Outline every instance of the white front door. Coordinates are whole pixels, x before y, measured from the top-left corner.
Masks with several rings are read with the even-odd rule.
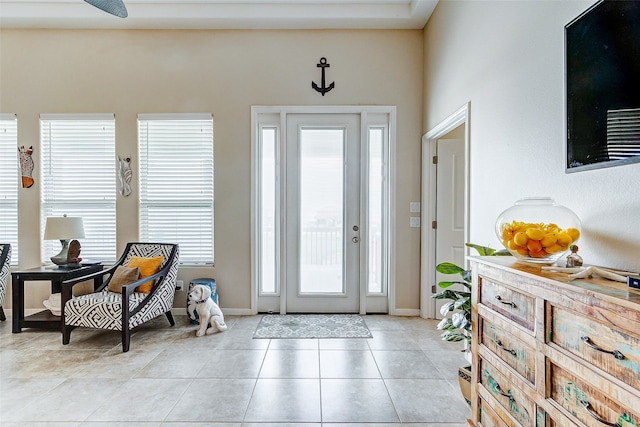
[[[394,267],[392,255],[393,230],[391,214],[394,210],[393,183],[393,146],[395,123],[395,108],[373,106],[369,107],[252,107],[253,138],[252,143],[252,277],[253,284],[252,309],[256,312],[388,313]]]
[[[355,313],[359,312],[360,279],[360,114],[288,114],[286,129],[286,179],[285,230],[286,260],[285,264],[286,312],[328,312]]]

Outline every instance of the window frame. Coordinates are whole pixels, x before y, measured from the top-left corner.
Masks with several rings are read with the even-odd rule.
[[[95,114],[40,114],[40,183],[41,261],[46,264],[50,264],[49,257],[58,253],[60,242],[43,240],[47,216],[81,216],[83,220],[86,237],[79,240],[83,246],[81,256],[85,261],[106,263],[115,261],[117,257],[117,228],[116,213],[117,191],[115,168],[115,115],[111,113],[99,113]],[[83,198],[72,196],[65,190],[53,189],[53,184],[58,186],[61,179],[58,169],[54,174],[56,159],[62,158],[52,152],[54,138],[70,138],[64,141],[70,147],[58,148],[58,153],[65,153],[64,157],[86,164],[87,161],[100,158],[104,163],[97,163],[92,170],[98,172],[92,178],[100,177],[100,181],[93,182],[89,192],[81,193],[87,186],[88,181],[77,178],[76,182],[82,182],[73,190],[87,196]],[[100,137],[93,134],[89,137],[76,137],[82,134],[80,127],[83,122],[95,122],[102,125],[105,132],[104,141],[100,141]],[[85,149],[89,141],[95,145],[93,156],[87,156],[85,150],[69,149],[75,142],[74,138],[84,141]],[[60,131],[54,136],[52,125],[63,125],[75,121],[79,128],[76,135],[73,130],[65,130],[70,135],[65,135]],[[99,146],[100,142],[104,142],[103,147]],[[93,133],[97,129],[90,129]]]
[[[8,229],[2,233],[2,237],[3,243],[9,243],[12,247],[12,256],[10,265],[15,266],[19,264],[19,212],[18,208],[19,200],[19,192],[21,187],[20,170],[18,150],[18,128],[17,115],[8,113],[0,113],[0,142],[2,146],[0,149],[0,174],[3,183],[9,183],[10,180],[14,180],[15,186],[0,183],[0,188],[6,188],[7,194],[0,194],[0,212],[3,212],[2,217],[4,224],[15,224],[15,231]],[[6,137],[6,132],[12,132],[13,135]],[[7,130],[5,126],[12,128]],[[13,126],[8,126],[11,122]],[[7,147],[3,147],[6,142]]]
[[[137,118],[138,126],[138,164],[139,168],[138,193],[138,213],[139,239],[144,240],[158,240],[152,236],[159,233],[150,231],[148,216],[154,207],[160,209],[178,210],[182,208],[200,208],[203,212],[210,211],[210,218],[207,222],[204,230],[210,243],[199,246],[195,244],[196,249],[190,248],[186,242],[179,242],[180,228],[176,228],[163,234],[175,234],[169,239],[181,245],[180,265],[193,266],[213,266],[215,259],[214,238],[215,234],[214,223],[215,214],[214,209],[214,184],[214,134],[215,130],[212,113],[172,113],[146,114],[140,113]],[[172,122],[187,122],[185,121],[206,122],[211,134],[204,137],[210,140],[210,144],[206,145],[202,142],[198,142],[199,145],[193,145],[193,139],[190,146],[188,138],[179,141],[176,145],[181,148],[187,147],[191,150],[200,146],[199,159],[207,159],[210,153],[210,171],[206,161],[201,164],[201,170],[205,169],[207,173],[194,175],[192,182],[202,183],[205,178],[210,183],[201,187],[200,193],[209,195],[203,198],[192,195],[187,197],[187,192],[183,192],[184,198],[177,198],[177,192],[173,192],[168,198],[160,199],[148,194],[151,189],[153,193],[153,187],[149,188],[149,166],[149,123],[153,122],[166,125]],[[184,163],[178,163],[174,166],[167,166],[173,172],[180,168],[183,176],[185,172]],[[207,252],[200,258],[195,258],[192,253],[204,250]],[[204,224],[204,216],[200,216],[199,224]],[[155,137],[161,137],[158,133]],[[152,185],[157,185],[157,181]]]

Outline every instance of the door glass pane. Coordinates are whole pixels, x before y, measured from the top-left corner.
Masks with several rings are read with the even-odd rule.
[[[275,151],[276,143],[276,128],[263,128],[261,138],[261,160],[260,199],[261,235],[260,256],[261,265],[260,272],[260,290],[261,294],[277,293],[276,280],[276,253],[275,236],[276,214],[275,206],[276,200],[276,161]]]
[[[368,211],[368,283],[368,293],[383,293],[383,241],[382,237],[383,223],[383,202],[382,198],[383,190],[383,128],[371,128],[369,131],[369,173],[368,198],[369,202]]]
[[[311,129],[301,129],[300,138],[300,249],[299,257],[300,293],[344,293],[343,281],[344,201],[344,129]]]

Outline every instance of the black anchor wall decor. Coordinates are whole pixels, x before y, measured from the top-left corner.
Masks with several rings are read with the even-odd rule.
[[[312,81],[312,88],[319,92],[323,95],[328,92],[335,87],[335,82],[332,82],[327,88],[325,81],[325,69],[331,66],[327,63],[327,59],[324,57],[322,57],[317,65],[322,70],[321,81],[322,86],[319,87],[316,83]]]

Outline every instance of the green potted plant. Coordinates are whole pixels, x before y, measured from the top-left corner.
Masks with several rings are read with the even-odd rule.
[[[435,299],[448,300],[441,308],[440,312],[443,318],[437,325],[437,329],[444,331],[441,335],[442,340],[453,342],[465,342],[465,354],[467,361],[471,364],[471,302],[472,272],[450,262],[444,262],[436,265],[436,271],[443,274],[452,275],[460,275],[459,279],[439,282],[438,286],[443,290],[431,296]],[[470,403],[470,392],[471,366],[464,366],[458,368],[458,378],[462,394],[467,402]],[[498,251],[489,247],[468,243],[465,246],[473,248],[482,256],[497,256],[510,255],[509,251],[503,250]],[[462,286],[453,286],[457,284]]]

